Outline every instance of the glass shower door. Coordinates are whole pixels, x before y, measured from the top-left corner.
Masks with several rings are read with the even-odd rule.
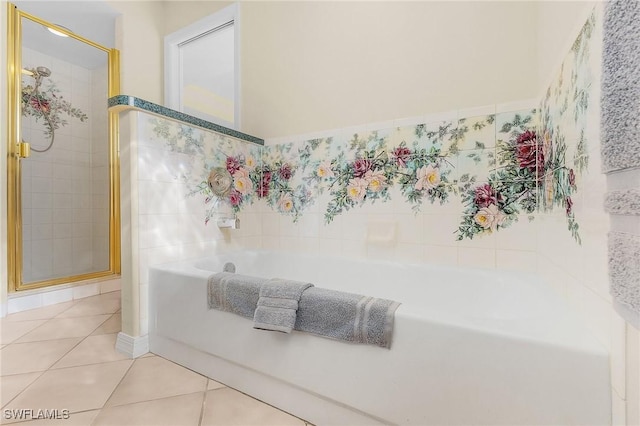
[[[17,146],[14,203],[16,233],[15,237],[14,290],[26,289],[96,278],[117,273],[119,267],[117,198],[117,153],[112,129],[116,118],[107,111],[107,99],[113,91],[115,52],[84,39],[66,30],[15,9],[15,36],[21,43],[14,53],[14,62],[19,73],[15,90],[20,109],[15,118]]]

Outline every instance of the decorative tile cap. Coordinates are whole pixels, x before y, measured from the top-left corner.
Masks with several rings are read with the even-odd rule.
[[[163,117],[219,133],[260,145],[264,145],[264,140],[205,120],[148,101],[128,95],[117,95],[108,99],[108,105],[109,109],[118,112],[132,109],[150,113]]]

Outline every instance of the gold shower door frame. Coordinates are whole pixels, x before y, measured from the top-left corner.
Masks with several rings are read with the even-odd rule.
[[[74,283],[112,276],[120,273],[120,194],[118,134],[118,115],[114,112],[108,112],[109,144],[109,270],[107,270],[45,280],[23,284],[21,178],[21,101],[22,41],[22,18],[55,30],[83,43],[108,53],[108,98],[119,94],[119,51],[105,47],[75,34],[64,28],[48,22],[18,9],[15,5],[8,3],[7,24],[8,125],[7,130],[7,224],[8,284],[10,292],[32,289],[68,283]]]

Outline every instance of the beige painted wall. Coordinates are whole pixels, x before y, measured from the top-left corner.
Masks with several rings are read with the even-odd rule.
[[[536,21],[536,4],[532,2],[266,2],[241,2],[241,40],[242,130],[265,138],[322,130],[473,106],[530,98],[536,96],[537,67],[532,63],[537,41],[533,27]],[[165,35],[175,31],[229,4],[225,2],[165,1]]]
[[[244,131],[264,137],[281,136],[469,107],[529,98],[537,95],[533,81],[537,80],[537,69],[532,63],[536,45],[534,26],[536,18],[536,3],[530,2],[242,2],[242,118]]]
[[[547,88],[555,72],[557,72],[563,59],[574,41],[575,37],[579,32],[579,28],[583,25],[592,9],[599,2],[589,1],[542,1],[537,4],[537,56],[538,78],[538,92],[540,93]]]
[[[230,1],[185,1],[176,0],[172,1],[164,1],[164,36],[177,31],[196,21],[214,13],[223,8],[234,3]]]
[[[121,52],[121,93],[135,96],[156,103],[163,104],[163,50],[162,39],[164,35],[164,7],[161,1],[138,1],[108,0],[109,5],[122,14],[117,20],[116,27],[116,46]]]

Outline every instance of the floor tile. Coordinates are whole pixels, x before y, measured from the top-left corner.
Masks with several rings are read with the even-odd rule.
[[[205,390],[207,385],[207,378],[178,365],[159,357],[138,358],[134,364],[108,401],[107,406],[121,405],[196,392]]]
[[[116,299],[120,300],[121,298],[121,292],[120,290],[117,290],[109,292],[103,293],[102,293],[98,296],[104,299]]]
[[[105,334],[103,335],[89,336],[67,354],[54,365],[52,369],[93,364],[123,360],[128,359],[128,357],[116,351],[115,348],[117,334]]]
[[[106,321],[91,334],[93,335],[108,334],[117,333],[121,331],[121,314],[119,313],[114,314]]]
[[[71,307],[78,302],[70,301],[71,302],[66,302],[35,309],[33,309],[8,315],[5,319],[11,321],[22,321],[33,320],[50,319],[60,314]]]
[[[71,338],[48,341],[25,343],[14,343],[7,346],[0,350],[0,358],[1,362],[0,371],[0,375],[4,376],[6,375],[27,373],[46,370],[80,342],[81,338]]]
[[[47,371],[10,403],[5,409],[19,408],[46,408],[67,409],[71,413],[95,409],[102,407],[131,365],[132,360],[124,360],[115,362]]]
[[[79,301],[72,307],[66,310],[56,317],[58,318],[65,318],[106,314],[114,314],[120,307],[120,298],[115,296],[111,293],[106,293],[102,295],[88,297]],[[112,292],[116,294],[120,292]]]
[[[9,321],[3,318],[0,322],[0,343],[4,344],[8,344],[16,340],[37,327],[45,323],[47,320],[19,321]]]
[[[30,373],[7,376],[2,377],[0,384],[0,407],[2,407],[15,397],[21,392],[37,378],[43,373],[37,372],[35,373]]]
[[[213,380],[209,379],[208,383],[207,390],[211,390],[220,389],[225,387],[227,386],[223,384]]]
[[[64,426],[90,426],[98,414],[100,410],[93,410],[77,413],[69,413],[68,419],[42,419],[23,422],[19,423],[20,426],[26,425],[29,426],[55,426],[59,425]],[[62,412],[57,413],[61,416],[63,416]]]
[[[153,357],[156,356],[156,355],[150,352],[149,352],[145,354],[140,357],[141,358]]]
[[[190,426],[188,425],[198,426],[204,397],[204,392],[199,392],[190,394],[177,396],[149,401],[106,408],[101,411],[93,425],[96,426],[105,426],[109,425],[116,426],[147,426],[151,425],[158,426]]]
[[[49,320],[44,324],[30,332],[26,334],[16,341],[18,343],[40,341],[76,337],[85,337],[90,334],[110,317],[110,315],[99,315],[95,316],[90,316],[79,318],[56,318]]]
[[[201,426],[215,425],[237,426],[263,425],[277,425],[281,426],[290,425],[305,426],[305,422],[297,418],[230,388],[208,391],[206,398]]]

